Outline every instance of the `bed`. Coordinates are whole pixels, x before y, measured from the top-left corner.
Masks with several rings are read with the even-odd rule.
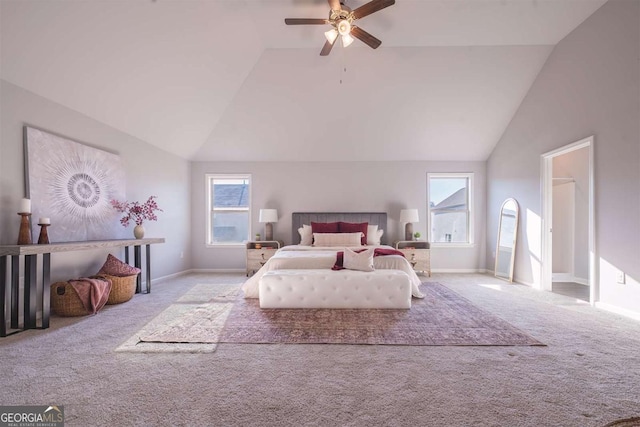
[[[262,308],[410,308],[411,297],[422,298],[423,294],[419,290],[420,280],[410,264],[402,255],[385,252],[395,252],[392,247],[385,244],[388,238],[387,227],[387,214],[376,212],[341,212],[337,213],[292,213],[292,241],[296,244],[282,247],[251,277],[242,286],[245,298],[259,298]],[[325,224],[339,222],[355,224],[364,223],[383,231],[378,245],[351,246],[347,248],[357,250],[373,248],[377,252],[386,254],[373,257],[374,271],[331,270],[335,267],[339,254],[349,250],[344,246],[311,246],[307,244],[301,245],[301,236],[298,229],[313,222]]]

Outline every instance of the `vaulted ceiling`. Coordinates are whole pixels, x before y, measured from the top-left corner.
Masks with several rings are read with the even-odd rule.
[[[357,41],[346,49],[336,45],[328,57],[319,57],[326,26],[285,26],[284,17],[327,18],[329,9],[327,0],[150,0],[128,1],[98,0],[0,0],[0,72],[2,79],[86,115],[169,152],[190,160],[302,160],[485,160],[497,142],[555,45],[603,4],[606,0],[397,0],[395,5],[357,21],[360,26],[383,41],[376,51]],[[366,0],[346,0],[353,10]]]

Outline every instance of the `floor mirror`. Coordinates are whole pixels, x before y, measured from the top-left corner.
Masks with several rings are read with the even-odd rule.
[[[503,202],[500,212],[495,259],[495,276],[502,279],[513,282],[513,274],[516,243],[517,237],[519,208],[516,200],[512,198],[508,198]]]

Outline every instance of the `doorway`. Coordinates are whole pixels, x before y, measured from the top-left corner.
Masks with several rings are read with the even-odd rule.
[[[593,165],[593,136],[542,155],[542,216],[543,230],[542,234],[543,248],[541,289],[577,298],[594,304],[598,297],[597,288],[595,281],[595,251]]]

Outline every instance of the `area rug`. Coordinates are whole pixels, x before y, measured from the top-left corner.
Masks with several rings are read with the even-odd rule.
[[[605,425],[604,427],[640,427],[640,417],[633,417],[631,418],[623,419],[612,422]]]
[[[419,288],[427,296],[423,299],[413,299],[411,310],[367,309],[260,309],[258,300],[241,298],[237,300],[228,316],[219,340],[222,343],[275,343],[362,344],[428,346],[534,346],[543,344],[496,316],[475,306],[471,302],[439,283],[425,282]]]
[[[154,352],[215,352],[216,343],[346,344],[433,346],[538,346],[543,344],[500,318],[479,308],[453,291],[438,283],[425,281],[419,289],[427,296],[423,299],[413,299],[411,310],[356,309],[260,309],[258,299],[244,299],[237,286],[197,285],[121,346],[116,351]]]
[[[234,301],[240,296],[240,290],[237,285],[228,285],[224,286],[200,284],[196,285],[124,343],[115,350],[119,352],[164,353],[209,353],[214,352],[227,316],[230,312]]]

